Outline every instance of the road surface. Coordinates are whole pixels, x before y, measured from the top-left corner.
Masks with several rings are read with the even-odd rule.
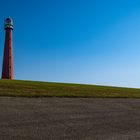
[[[8,97],[0,97],[0,140],[140,140],[140,99],[105,99],[83,98],[30,98]]]

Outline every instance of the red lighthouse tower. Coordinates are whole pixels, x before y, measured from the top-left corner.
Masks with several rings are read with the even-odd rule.
[[[5,21],[4,25],[5,31],[5,40],[4,51],[3,62],[2,75],[2,79],[14,79],[14,71],[13,60],[13,56],[12,41],[12,36],[13,24],[13,20],[11,18],[7,18]]]

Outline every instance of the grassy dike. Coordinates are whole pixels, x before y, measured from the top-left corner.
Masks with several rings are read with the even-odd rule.
[[[23,97],[84,97],[103,98],[140,98],[140,89],[130,88],[115,87],[105,86],[88,85],[80,84],[73,84],[59,83],[41,82],[30,81],[12,80],[0,80],[0,96],[4,96]]]

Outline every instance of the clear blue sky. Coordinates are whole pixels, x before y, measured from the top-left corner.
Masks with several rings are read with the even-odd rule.
[[[0,5],[0,67],[2,66],[2,62],[4,42],[4,36],[3,21],[7,16],[11,16],[14,21],[14,25],[15,29],[13,33],[14,62],[15,66],[15,79],[37,80],[42,81],[61,82],[84,83],[89,84],[110,85],[119,86],[140,87],[140,0],[1,0]]]

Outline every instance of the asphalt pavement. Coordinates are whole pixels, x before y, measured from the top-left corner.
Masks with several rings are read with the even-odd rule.
[[[140,99],[105,99],[83,98],[30,98],[8,97],[0,97],[0,140],[140,140]]]

